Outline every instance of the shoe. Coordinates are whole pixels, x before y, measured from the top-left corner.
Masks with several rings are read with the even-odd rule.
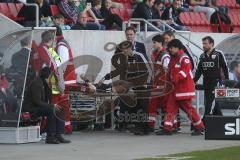
[[[159,130],[154,133],[157,135],[172,135],[174,133],[171,131],[167,131],[163,129]]]
[[[149,133],[149,132],[148,128],[145,128],[141,126],[135,126],[132,131],[134,135],[148,135]]]
[[[203,135],[205,134],[205,130],[203,129],[194,129],[192,133],[191,134],[192,136],[196,136]]]
[[[46,140],[45,141],[46,144],[60,144],[60,143],[56,137],[52,136],[47,136]]]
[[[71,141],[63,138],[61,134],[58,134],[55,136],[57,140],[61,143],[71,143]]]

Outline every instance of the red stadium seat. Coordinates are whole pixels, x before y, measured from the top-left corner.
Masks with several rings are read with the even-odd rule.
[[[50,5],[50,8],[52,16],[54,16],[60,13],[60,11],[57,5]],[[69,19],[65,18],[65,23],[70,24],[72,21]]]
[[[14,17],[16,17],[18,15],[18,11],[16,7],[15,3],[7,3],[9,10]]]
[[[24,20],[24,17],[17,17],[18,13],[17,9],[14,3],[0,3],[0,12],[2,13],[9,18],[15,21],[20,21]]]
[[[57,5],[50,5],[51,12],[52,16],[54,16],[58,14],[59,13],[60,13],[59,9]]]
[[[15,3],[18,13],[23,6],[23,3]]]
[[[10,11],[8,7],[7,3],[0,3],[0,13],[1,13],[8,17],[12,19],[13,17],[13,16]]]

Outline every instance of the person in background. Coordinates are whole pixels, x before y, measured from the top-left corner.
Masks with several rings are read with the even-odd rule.
[[[204,99],[205,111],[203,120],[204,119],[205,121],[205,116],[213,114],[214,115],[222,115],[222,113],[218,105],[215,105],[215,95],[214,93],[215,87],[223,85],[223,81],[229,79],[229,76],[227,64],[225,57],[222,51],[218,50],[214,48],[214,40],[211,36],[207,36],[202,39],[204,53],[201,54],[199,60],[198,66],[194,78],[195,84],[203,74]]]
[[[168,43],[168,48],[171,58],[168,68],[169,68],[168,73],[168,81],[174,85],[174,90],[168,96],[166,104],[166,112],[164,120],[164,128],[155,134],[160,135],[172,135],[174,130],[174,121],[178,112],[179,108],[180,108],[187,114],[193,125],[196,129],[190,134],[194,136],[197,135],[202,135],[204,132],[204,125],[197,111],[192,105],[192,100],[195,95],[195,89],[192,72],[191,71],[191,65],[190,61],[188,57],[184,52],[183,45],[181,41],[177,39],[174,39]]]
[[[102,22],[101,23],[106,26],[107,29],[109,29],[113,28],[114,23],[119,30],[122,28],[122,20],[117,14],[113,14],[111,11],[112,5],[112,1],[110,0],[103,0],[100,4],[101,0],[93,0],[93,6],[94,4],[93,11],[98,18],[102,20]],[[97,6],[95,5],[98,4]]]
[[[159,35],[155,35],[152,39],[153,53],[152,51],[151,59],[153,63],[154,69],[154,78],[153,83],[156,88],[159,86],[167,87],[166,84],[166,78],[167,80],[166,74],[168,69],[168,65],[170,61],[170,56],[165,47],[164,46],[164,40],[163,36],[158,34]],[[166,96],[161,96],[163,97],[159,97],[151,98],[148,108],[149,112],[149,120],[150,120],[149,124],[152,129],[154,129],[157,118],[157,111],[160,106],[163,112],[162,113],[166,112],[164,111],[166,106]]]
[[[125,31],[125,35],[127,40],[131,42],[133,47],[133,50],[143,54],[146,59],[148,60],[148,58],[146,52],[146,51],[144,43],[138,42],[135,40],[136,36],[136,30],[132,27],[127,27]]]
[[[39,7],[39,26],[43,26],[44,27],[52,25],[52,22],[50,17],[52,16],[49,4],[43,0],[28,0],[27,3],[36,3]],[[20,10],[18,14],[19,17],[24,17],[25,19],[21,24],[26,27],[35,27],[36,25],[36,8],[33,6],[28,6],[24,5]]]
[[[54,25],[60,26],[59,27],[63,30],[69,30],[72,28],[70,26],[65,24],[65,20],[62,14],[59,13],[54,16],[53,17]]]
[[[240,63],[237,61],[232,61],[230,65],[229,79],[232,80],[239,81],[240,79]]]
[[[56,51],[60,57],[62,65],[61,66],[63,69],[64,74],[64,78],[65,88],[66,88],[72,84],[76,84],[76,76],[75,69],[73,61],[73,55],[72,50],[69,44],[65,39],[63,35],[62,31],[60,27],[56,26],[57,30],[56,31],[56,38],[57,42],[56,47]],[[71,120],[70,105],[69,101],[68,100],[68,95],[65,89],[65,92],[61,94],[57,95],[54,96],[56,103],[57,101],[61,102],[60,105],[64,107],[66,112],[65,119],[65,133],[67,134],[71,134],[72,132],[72,128],[70,120]]]
[[[179,30],[190,30],[185,26],[184,26],[179,17],[181,12],[180,8],[181,6],[181,1],[179,0],[174,0],[171,6],[166,8],[162,14],[161,19],[165,20],[167,24],[174,28],[174,29]]]
[[[34,80],[32,82],[26,94],[23,104],[24,110],[29,112],[33,115],[38,117],[39,116],[47,116],[47,137],[45,141],[46,144],[70,143],[71,141],[63,138],[62,135],[64,132],[64,121],[63,121],[56,116],[61,116],[62,112],[61,114],[62,107],[57,104],[53,104],[51,101],[51,90],[48,85],[51,73],[51,68],[47,67],[43,67],[40,72],[40,76]]]
[[[146,20],[150,20],[153,19],[152,7],[153,7],[155,0],[144,0],[144,2],[140,3],[139,2],[133,12],[132,17],[133,18],[142,18]],[[165,26],[163,25],[159,22],[154,22],[156,23],[153,23],[156,27],[163,31],[165,31]],[[147,30],[150,31],[154,31],[156,30],[152,27],[148,25],[148,26]],[[144,28],[144,23],[141,23],[141,30],[145,29]]]
[[[87,16],[85,12],[81,12],[80,14],[79,12],[77,23],[75,24],[71,27],[71,30],[97,30],[101,29],[98,27],[100,26],[94,23],[90,22],[87,21]]]

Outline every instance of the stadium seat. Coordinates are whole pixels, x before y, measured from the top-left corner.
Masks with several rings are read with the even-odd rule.
[[[60,13],[59,9],[57,5],[50,5],[51,12],[52,16],[54,16],[58,14],[59,13]]]
[[[7,3],[9,10],[14,17],[16,17],[18,15],[18,11],[16,7],[15,3]]]
[[[10,11],[7,5],[7,3],[0,3],[0,13],[1,13],[8,17],[12,19],[13,17],[13,16]]]
[[[239,4],[236,3],[236,0],[217,0],[217,1],[216,5],[219,6],[224,6],[230,8],[239,8],[240,7]]]
[[[15,21],[20,21],[24,20],[24,17],[18,17],[17,14],[18,16],[18,11],[15,4],[13,3],[0,3],[0,12],[2,13],[9,18]]]
[[[205,14],[204,13],[188,12],[182,12],[180,15],[180,19],[184,25],[185,25],[191,28],[191,31],[196,32],[212,32],[212,27],[208,21]]]
[[[60,14],[60,11],[57,5],[50,5],[50,8],[52,16],[54,16],[58,14],[59,12]],[[72,21],[69,19],[65,18],[65,23],[70,24]]]
[[[23,6],[23,3],[15,3],[18,13]]]

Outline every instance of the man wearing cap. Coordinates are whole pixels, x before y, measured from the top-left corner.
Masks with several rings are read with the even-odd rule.
[[[133,52],[132,43],[128,41],[125,41],[119,44],[119,48],[121,52],[115,54],[112,58],[112,64],[116,69],[112,71],[108,74],[105,77],[106,80],[111,79],[119,75],[120,76],[120,80],[124,80],[131,83],[133,88],[134,88],[135,92],[139,92],[142,90],[146,90],[147,89],[146,84],[150,81],[152,73],[151,69],[145,57],[141,53],[134,51]],[[141,97],[137,94],[137,105],[133,107],[128,106],[124,101],[120,101],[120,113],[124,116],[129,113],[134,116],[129,116],[131,117],[135,116],[135,118],[130,120],[130,122],[134,122],[135,124],[134,133],[135,135],[144,134],[148,134],[147,113],[147,108],[148,104],[145,103],[149,102],[144,99],[145,98],[149,98],[148,92],[146,92],[146,95]]]

